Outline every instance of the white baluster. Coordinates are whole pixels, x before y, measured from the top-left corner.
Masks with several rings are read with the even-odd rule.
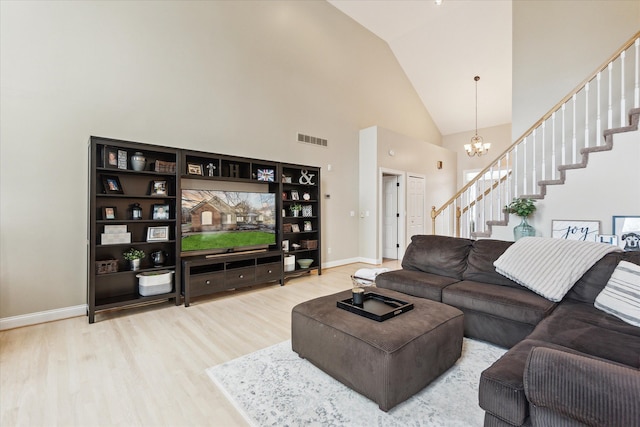
[[[596,145],[600,145],[602,136],[601,129],[601,72],[598,72],[596,77],[597,85],[597,96],[596,119]]]
[[[608,65],[608,102],[608,129],[613,129],[613,120],[612,99],[612,95],[613,91],[612,86],[612,68],[613,64],[611,61]]]
[[[506,182],[507,182],[506,192],[505,196],[505,200],[506,202],[510,202],[511,198],[511,192],[513,181],[514,165],[510,162],[511,157],[510,155],[511,151],[506,152],[506,160],[505,167],[507,171],[508,174],[510,169],[512,172],[507,178]]]
[[[542,129],[541,134],[542,132],[541,141],[541,164],[540,162],[541,170],[541,180],[545,180],[546,174],[546,165],[547,167],[546,160],[545,138],[546,130],[546,119],[542,124]]]
[[[489,220],[493,220],[494,218],[494,209],[493,211],[494,205],[494,176],[493,172],[494,172],[493,166],[491,166],[490,171],[490,195],[489,216]]]
[[[621,98],[620,103],[621,101],[620,120],[620,127],[624,127],[626,125],[625,121],[626,111],[625,86],[625,63],[626,51],[622,51],[620,56],[621,62],[621,81],[620,85],[621,94]]]
[[[523,146],[523,166],[522,170],[523,178],[523,194],[526,195],[527,193],[527,164],[526,160],[527,154],[527,137],[525,137],[522,144]]]
[[[634,98],[634,108],[640,108],[640,86],[639,81],[640,77],[640,63],[639,59],[640,53],[640,38],[636,39],[634,44],[635,46],[635,75]]]
[[[584,143],[585,142],[584,146],[587,147],[589,146],[589,89],[590,85],[588,81],[585,86],[585,139]]]
[[[562,106],[562,141],[561,148],[562,146],[561,155],[562,165],[566,165],[566,136],[565,138],[566,127],[565,125],[566,121],[565,116],[566,104],[565,102]]]
[[[513,163],[513,172],[514,192],[511,198],[517,198],[519,194],[518,189],[518,176],[519,168],[517,164],[518,162],[518,150],[519,144],[514,147],[514,157],[512,161]]]
[[[576,97],[575,93],[572,97],[573,110],[572,119],[572,149],[573,153],[572,162],[573,164],[577,163],[577,149],[576,126]]]
[[[556,120],[556,113],[555,110],[552,114],[552,148],[551,171],[551,179],[555,181],[556,175],[556,128],[555,124]]]
[[[536,194],[537,182],[537,174],[536,151],[536,134],[537,128],[533,130],[532,143],[532,193]]]
[[[480,231],[484,232],[485,231],[486,215],[485,217],[486,211],[486,198],[485,194],[486,186],[486,174],[483,174],[482,179],[482,187],[483,187],[481,195],[482,197],[481,220],[482,227],[481,225]]]

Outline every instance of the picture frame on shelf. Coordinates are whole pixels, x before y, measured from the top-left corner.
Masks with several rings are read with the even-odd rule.
[[[287,194],[287,193],[283,191],[282,194],[282,200],[285,201],[288,199]]]
[[[597,242],[602,243],[610,244],[616,246],[618,246],[618,238],[616,235],[610,234],[612,235],[600,234],[597,238]]]
[[[117,166],[118,169],[127,170],[128,158],[128,154],[126,150],[124,150],[118,149],[117,151],[118,155]]]
[[[312,222],[310,221],[304,221],[304,231],[311,231],[313,230],[312,226]]]
[[[289,240],[283,240],[282,243],[282,250],[285,252],[289,252]]]
[[[283,226],[283,232],[286,233],[291,233],[292,231],[292,224],[288,223],[284,223]]]
[[[297,190],[290,190],[291,200],[299,200],[299,194]]]
[[[167,181],[165,180],[154,180],[151,185],[151,190],[150,194],[153,196],[166,196],[168,195],[167,186]]]
[[[282,182],[285,183],[292,183],[292,179],[291,176],[287,176],[283,174],[282,177]]]
[[[296,233],[300,232],[300,229],[298,224],[291,224],[291,226],[292,232]]]
[[[114,175],[102,175],[102,180],[105,194],[124,194],[124,190],[122,186],[118,177]]]
[[[303,205],[301,210],[303,218],[304,217],[312,217],[313,215],[313,206],[311,205]]]
[[[203,169],[201,164],[193,163],[187,163],[187,174],[190,175],[197,175],[202,176],[203,174]]]
[[[102,219],[105,220],[116,220],[117,218],[117,211],[116,207],[110,206],[106,207],[102,207]]]
[[[170,208],[169,204],[154,204],[152,207],[152,219],[155,220],[166,220],[170,219]]]
[[[272,169],[257,169],[257,179],[258,181],[269,182],[274,182],[275,178],[275,171]]]
[[[147,232],[147,239],[146,237],[147,242],[154,242],[169,241],[169,226],[154,226],[152,227],[148,227]]]
[[[618,246],[625,251],[640,251],[640,216],[612,216],[613,227],[612,225],[613,234],[618,237]]]
[[[103,167],[107,168],[118,169],[118,151],[116,148],[104,146],[104,150]]]
[[[550,237],[567,240],[578,240],[595,242],[597,241],[597,237],[600,233],[600,221],[590,220],[552,220],[552,233]]]

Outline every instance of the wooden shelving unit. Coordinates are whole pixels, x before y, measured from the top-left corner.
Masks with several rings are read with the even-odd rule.
[[[179,212],[176,193],[178,183],[176,170],[178,159],[178,150],[158,146],[96,137],[91,137],[89,145],[89,202],[88,258],[88,315],[90,324],[95,321],[95,315],[98,311],[158,300],[174,299],[177,306],[180,302],[179,287],[175,280],[180,274],[179,254],[176,250],[177,225]],[[173,286],[171,292],[150,296],[140,296],[136,274],[161,270],[173,271]],[[130,248],[136,248],[146,253],[139,270],[132,271],[128,261],[124,259],[123,252]],[[144,169],[140,171],[133,170],[131,157],[137,152],[142,153],[146,160]],[[161,266],[154,266],[149,254],[158,251],[165,253],[165,263]],[[118,243],[118,239],[111,239],[113,229],[119,229],[130,235],[130,241]],[[140,219],[133,219],[132,209],[135,205],[143,211]],[[111,261],[106,272],[99,266],[104,266],[106,261]],[[150,226],[152,232],[159,233],[160,237],[149,236]],[[171,164],[176,165],[172,172],[165,167]],[[158,162],[160,172],[156,172],[156,160]]]
[[[289,164],[282,164],[281,168],[282,226],[282,240],[285,253],[285,259],[289,257],[295,257],[295,262],[293,270],[285,271],[283,276],[289,277],[315,270],[318,274],[322,274],[321,261],[321,205],[320,201],[321,193],[320,185],[321,179],[320,168],[308,166]],[[300,259],[313,260],[308,268],[304,268],[298,263]],[[292,210],[296,206],[300,206],[299,212]],[[285,266],[290,265],[289,262],[285,262]]]
[[[178,306],[184,296],[187,307],[192,297],[263,283],[278,282],[283,286],[285,278],[315,271],[321,275],[321,236],[320,169],[315,167],[172,148],[92,136],[89,143],[88,303],[89,322],[93,324],[97,312],[144,303],[173,299]],[[237,192],[241,188],[275,195],[275,242],[266,249],[225,253],[182,253],[182,226],[189,216],[182,211],[183,185],[197,185],[205,183],[214,188],[232,184]],[[148,296],[139,294],[138,274],[158,272],[162,270],[172,271],[173,285],[169,292]],[[130,248],[140,249],[146,253],[139,270],[133,271],[122,253]],[[149,254],[164,253],[165,263],[155,266]],[[134,158],[139,153],[147,159],[144,168],[134,167]],[[284,268],[292,257],[297,259],[292,269]],[[291,207],[299,204],[302,208],[295,217]],[[310,266],[303,266],[297,261],[310,259]],[[133,207],[142,211],[134,215]]]

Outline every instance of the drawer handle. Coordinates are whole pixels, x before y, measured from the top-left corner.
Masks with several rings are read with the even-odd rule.
[[[272,270],[268,270],[268,273],[271,274],[272,272]]]
[[[206,285],[210,285],[211,283],[211,281],[210,280],[206,280],[205,283]]]
[[[239,277],[240,279],[244,278],[244,275],[240,274]]]

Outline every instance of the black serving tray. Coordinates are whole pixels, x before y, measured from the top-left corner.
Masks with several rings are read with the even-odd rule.
[[[351,312],[367,318],[381,322],[413,309],[414,305],[410,303],[393,298],[374,293],[374,292],[364,293],[364,302],[362,308],[353,304],[353,299],[349,298],[344,300],[337,301],[337,307]]]

